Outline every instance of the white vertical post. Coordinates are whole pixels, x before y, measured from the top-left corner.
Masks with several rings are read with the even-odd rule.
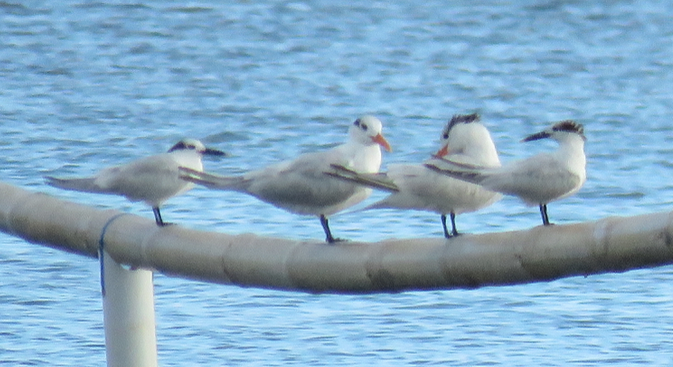
[[[153,280],[152,271],[144,270],[127,270],[113,260],[104,250],[103,257],[101,280],[103,292],[103,305],[107,360],[107,367],[158,366],[153,291]]]

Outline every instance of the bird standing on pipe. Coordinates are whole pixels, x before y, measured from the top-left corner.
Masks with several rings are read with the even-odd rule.
[[[500,199],[503,195],[485,189],[481,186],[438,173],[420,164],[397,164],[388,166],[388,172],[373,174],[356,172],[341,166],[333,166],[334,170],[326,174],[367,186],[390,192],[389,196],[364,208],[363,210],[392,208],[403,209],[424,210],[440,214],[445,238],[450,238],[459,235],[455,222],[456,214],[475,211],[492,204]],[[487,128],[481,122],[477,113],[465,115],[454,115],[445,126],[440,137],[440,148],[434,157],[441,157],[484,167],[500,167],[500,162],[495,145]],[[448,213],[452,228],[449,232],[446,223]]]
[[[456,164],[450,161],[426,163],[426,167],[453,177],[481,185],[490,190],[519,197],[528,205],[539,205],[543,225],[550,225],[547,210],[547,203],[567,197],[575,193],[582,187],[586,180],[586,159],[584,151],[584,146],[586,139],[582,125],[571,120],[567,120],[556,123],[544,131],[526,137],[521,142],[528,142],[548,138],[555,140],[560,145],[556,151],[549,153],[542,153],[523,160],[513,162],[500,168],[490,169],[482,169],[463,164]]]
[[[159,208],[167,199],[181,194],[191,189],[194,185],[179,178],[179,167],[186,167],[198,171],[203,171],[202,159],[203,155],[224,156],[224,152],[206,147],[200,141],[193,139],[184,139],[177,143],[165,153],[142,158],[123,165],[105,168],[92,177],[78,178],[59,178],[49,176],[45,177],[49,185],[67,190],[95,193],[120,195],[125,197],[132,202],[141,201],[152,207],[157,225],[162,226],[169,224],[163,221]]]
[[[238,176],[220,176],[198,171],[187,167],[181,167],[181,177],[185,180],[203,185],[211,189],[235,191],[251,195],[263,201],[293,213],[305,215],[319,216],[328,244],[341,240],[332,236],[328,221],[329,216],[352,206],[367,198],[371,193],[372,189],[324,175],[332,164],[341,165],[358,171],[370,173],[378,172],[382,159],[381,147],[391,152],[391,147],[382,134],[382,123],[377,117],[366,115],[357,119],[349,128],[349,141],[330,150],[303,154],[291,161],[286,161]]]

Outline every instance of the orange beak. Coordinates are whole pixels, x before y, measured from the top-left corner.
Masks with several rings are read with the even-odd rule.
[[[444,145],[441,149],[434,154],[434,157],[439,158],[441,158],[447,155],[448,155],[449,152],[448,145]]]
[[[380,134],[380,133],[373,137],[372,136],[372,141],[378,144],[388,151],[389,152],[393,151],[391,147],[385,138]]]

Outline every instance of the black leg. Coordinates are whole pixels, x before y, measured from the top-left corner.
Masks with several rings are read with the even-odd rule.
[[[161,215],[160,211],[158,207],[152,207],[155,218],[156,223],[157,225],[162,227],[166,225],[163,221]]]
[[[336,242],[343,241],[343,239],[334,238],[331,233],[328,223],[328,219],[323,215],[321,213],[320,217],[320,221],[326,235],[326,242],[331,244]]]
[[[447,219],[445,214],[442,214],[441,216],[441,220],[443,228],[445,238],[451,238],[451,234],[448,232],[446,223],[446,219]]]
[[[441,214],[441,219],[445,238],[451,238],[455,236],[458,236],[459,234],[456,227],[455,221],[455,217],[456,217],[455,213],[451,212],[450,214],[450,218],[452,227],[452,231],[453,232],[449,233],[446,223],[447,218],[445,214]]]
[[[459,234],[457,230],[455,220],[456,216],[455,213],[451,212],[450,215],[451,222],[452,226],[452,235],[454,236],[458,236]]]
[[[541,204],[540,207],[540,212],[542,217],[543,225],[547,226],[552,224],[549,221],[548,217],[547,208],[546,204]]]

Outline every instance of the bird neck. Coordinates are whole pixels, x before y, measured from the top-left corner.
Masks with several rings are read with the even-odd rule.
[[[480,166],[489,167],[495,167],[502,166],[495,146],[491,139],[487,140],[484,140],[472,146],[469,152],[465,154],[471,156],[473,161],[472,163]]]
[[[188,150],[183,150],[179,151],[176,151],[169,153],[172,157],[178,164],[180,166],[188,168],[199,171],[203,171],[203,166],[201,156],[202,155],[194,151]]]
[[[586,165],[586,158],[584,150],[584,140],[581,136],[572,135],[559,142],[560,144],[557,154],[558,158],[565,160],[571,169],[584,172]]]
[[[366,173],[375,173],[379,171],[382,159],[381,147],[375,143],[365,144],[351,140],[342,146],[345,156],[347,156],[350,163],[350,168],[359,172]]]
[[[575,135],[566,136],[563,140],[559,141],[559,150],[563,151],[565,154],[572,155],[584,155],[584,140],[582,137]]]

